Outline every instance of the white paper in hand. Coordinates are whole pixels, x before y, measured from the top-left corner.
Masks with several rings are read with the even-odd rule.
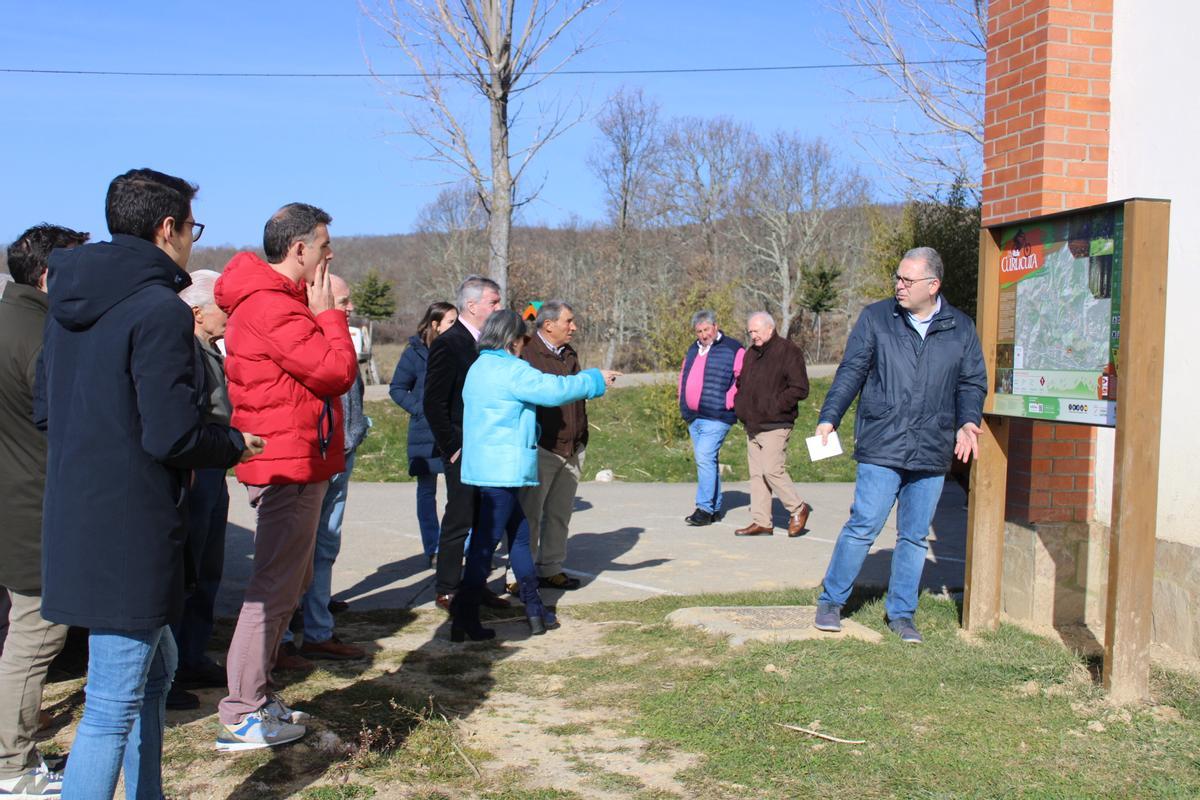
[[[815,435],[806,439],[811,461],[816,461],[842,454],[843,452],[836,430],[828,434],[828,440],[827,444],[822,444],[820,435]]]

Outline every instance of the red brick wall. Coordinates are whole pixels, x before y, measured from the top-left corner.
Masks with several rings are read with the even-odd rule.
[[[1009,430],[1009,466],[1006,503],[1006,518],[1029,523],[1048,522],[1086,522],[1090,519],[1094,498],[1094,430],[1087,426],[1063,423],[1023,423]]]
[[[988,42],[986,77],[983,216],[985,225],[1106,201],[1109,112],[1109,82],[1112,45],[1112,0],[992,0],[989,5]]]
[[[986,76],[983,214],[984,226],[1107,201],[1109,102],[1113,0],[990,0]],[[1015,420],[1010,429],[1007,517],[1032,523],[1089,520],[1094,504],[1094,429],[1084,426]]]

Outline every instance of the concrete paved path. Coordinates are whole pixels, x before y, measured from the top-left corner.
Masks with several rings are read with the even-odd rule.
[[[749,523],[747,483],[726,484],[727,518],[703,529],[686,526],[682,520],[694,507],[695,484],[596,482],[581,484],[572,526],[567,571],[583,580],[583,587],[573,592],[544,591],[546,601],[563,604],[640,599],[659,595],[819,586],[840,527],[846,520],[853,495],[852,483],[799,484],[800,493],[814,508],[806,535],[792,540],[786,536],[786,513],[776,501],[774,537],[737,538],[732,531]],[[415,483],[352,483],[344,522],[342,551],[334,570],[334,596],[350,601],[355,609],[424,607],[432,602],[433,575],[423,556],[415,519]],[[934,522],[923,586],[935,591],[963,587],[966,518],[964,493],[953,481],[948,481]],[[232,481],[225,575],[217,607],[219,615],[236,615],[251,567],[253,518],[244,488]],[[885,586],[895,537],[894,512],[867,561],[859,582]],[[497,568],[491,586],[498,589],[503,572]],[[444,503],[444,489],[439,488],[439,501]]]

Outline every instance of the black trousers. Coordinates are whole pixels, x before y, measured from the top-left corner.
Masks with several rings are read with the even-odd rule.
[[[479,505],[479,488],[461,483],[461,458],[453,464],[445,462],[445,479],[447,487],[447,502],[441,526],[437,558],[435,591],[439,595],[456,592],[462,580],[465,544],[470,531],[474,527]]]

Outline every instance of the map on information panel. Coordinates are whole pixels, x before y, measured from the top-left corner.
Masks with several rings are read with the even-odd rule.
[[[993,413],[1011,416],[1115,426],[1120,318],[1123,206],[1111,205],[1063,216],[1007,226],[1000,230],[1000,295]]]

